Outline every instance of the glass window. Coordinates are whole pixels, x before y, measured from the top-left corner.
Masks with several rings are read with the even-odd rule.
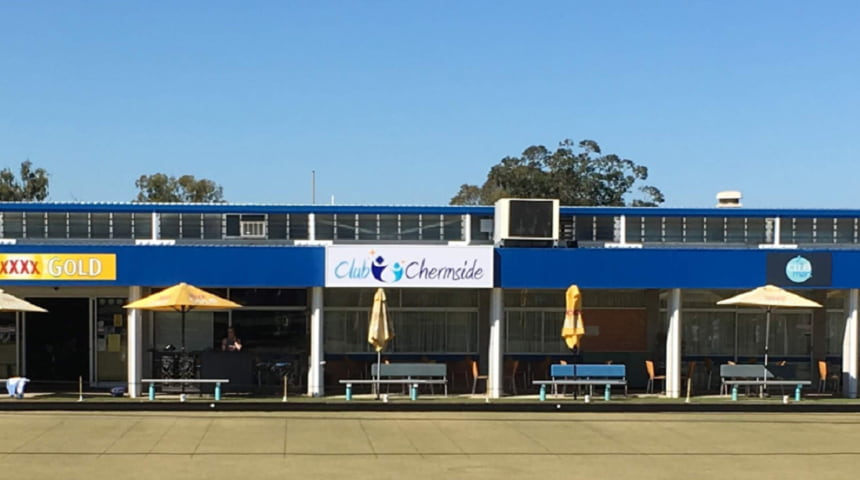
[[[68,224],[69,232],[69,238],[74,238],[78,239],[85,238],[89,238],[89,214],[78,212],[69,212],[69,226]]]
[[[23,238],[23,214],[19,212],[3,212],[3,236],[6,238]]]
[[[370,347],[367,341],[367,332],[369,317],[369,311],[325,311],[325,325],[324,329],[325,335],[325,351],[335,353],[362,352],[370,351]]]
[[[307,306],[307,293],[305,289],[237,289],[235,288],[230,290],[230,299],[244,306]]]
[[[27,238],[44,238],[46,235],[45,214],[41,212],[26,212],[25,217],[27,232]]]
[[[135,213],[133,214],[134,232],[134,238],[139,239],[147,239],[152,237],[152,214]]]
[[[232,325],[235,329],[237,337],[242,341],[243,349],[251,352],[297,354],[308,351],[307,316],[305,310],[285,311],[271,311],[242,309],[232,312]],[[222,339],[226,332],[221,332]]]
[[[399,229],[399,216],[391,214],[381,214],[379,217],[379,240],[400,240]]]
[[[49,238],[67,238],[67,213],[49,212],[48,215],[48,224],[47,226]]]
[[[160,227],[159,226],[160,238],[167,239],[175,239],[180,238],[180,214],[170,213],[163,213],[159,215]]]
[[[185,340],[186,350],[191,352],[214,349],[213,324],[216,314],[226,315],[226,312],[192,311],[186,313],[185,332]],[[153,312],[154,316],[155,334],[154,338],[155,348],[159,351],[169,344],[179,349],[181,345],[182,332],[181,327],[181,314],[177,312]]]
[[[403,240],[416,240],[420,239],[421,230],[420,223],[420,215],[401,215],[400,220],[400,238]]]
[[[288,216],[285,214],[270,214],[267,218],[268,239],[285,239],[289,238],[288,233]]]
[[[827,311],[826,328],[827,341],[826,350],[826,354],[829,355],[841,356],[843,351],[843,342],[846,322],[844,312],[840,310],[838,311]]]
[[[682,315],[682,355],[701,355],[734,356],[734,348],[735,313],[730,311],[684,311]]]
[[[15,312],[5,312],[0,312],[0,375],[4,375],[7,378],[18,374],[16,346],[17,337],[16,320]]]
[[[289,214],[289,230],[287,238],[299,240],[309,238],[309,217],[305,214]]]
[[[200,214],[192,213],[183,213],[181,216],[181,230],[183,239],[198,239],[202,238],[202,219]]]
[[[441,228],[442,226],[441,215],[421,215],[421,232],[420,239],[427,241],[438,241],[442,239],[442,233]]]
[[[357,239],[356,234],[356,215],[346,214],[334,214],[335,228],[335,238],[339,240],[344,240],[348,241]]]
[[[113,231],[113,238],[120,239],[128,239],[132,238],[132,213],[112,213]]]
[[[104,213],[99,212],[90,214],[90,232],[91,238],[106,239],[111,238],[111,222],[110,213]]]
[[[358,224],[357,238],[358,240],[373,241],[378,239],[377,228],[377,215],[373,214],[361,214],[356,216]]]
[[[222,216],[219,214],[203,214],[203,239],[222,239]],[[237,224],[236,231],[238,236],[238,222]]]
[[[463,227],[463,219],[461,215],[448,215],[443,217],[443,232],[442,230],[443,239],[447,241],[460,241],[464,240]]]

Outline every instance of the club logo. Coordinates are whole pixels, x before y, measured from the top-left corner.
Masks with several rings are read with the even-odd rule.
[[[404,270],[400,262],[394,262],[394,264],[390,266],[386,264],[383,256],[379,255],[373,261],[371,268],[371,272],[374,278],[379,281],[385,283],[394,283],[400,281],[403,276]]]
[[[803,283],[809,280],[812,276],[812,266],[811,262],[802,256],[799,255],[792,258],[786,263],[785,270],[785,274],[789,280],[795,283]]]

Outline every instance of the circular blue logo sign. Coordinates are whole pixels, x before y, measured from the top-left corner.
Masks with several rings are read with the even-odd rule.
[[[812,277],[812,265],[810,261],[803,257],[798,255],[787,262],[785,268],[786,275],[789,280],[795,283],[804,283]]]

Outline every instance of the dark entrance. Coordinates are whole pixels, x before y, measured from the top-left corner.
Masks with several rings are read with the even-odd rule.
[[[39,298],[27,299],[48,310],[48,313],[27,313],[26,318],[25,342],[26,362],[26,375],[35,384],[46,386],[52,385],[60,388],[77,386],[78,377],[82,376],[86,382],[89,378],[89,344],[88,340],[89,300],[85,298]]]

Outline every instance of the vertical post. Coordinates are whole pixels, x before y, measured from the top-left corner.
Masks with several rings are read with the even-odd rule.
[[[324,337],[323,306],[323,287],[311,287],[311,331],[309,376],[308,387],[308,395],[314,397],[324,396]]]
[[[735,383],[735,385],[732,385],[731,398],[732,401],[737,401],[738,399],[738,387]]]
[[[418,392],[418,384],[413,384],[411,385],[410,396],[411,400],[413,401],[417,400]]]
[[[503,384],[503,373],[502,369],[503,357],[503,337],[502,333],[503,325],[503,292],[501,288],[492,288],[490,298],[490,329],[488,355],[488,378],[487,385],[489,398],[499,398],[502,396]]]
[[[127,315],[127,372],[128,392],[130,398],[136,398],[141,395],[140,388],[141,390],[140,380],[142,377],[143,351],[142,344],[143,340],[142,329],[142,312],[137,309],[129,309]],[[139,286],[129,286],[128,302],[134,301],[142,297],[142,288]]]
[[[611,397],[610,396],[610,385],[606,383],[605,388],[604,395],[604,399],[605,401],[609,401]]]
[[[215,383],[215,388],[214,393],[215,401],[220,401],[221,399],[221,385],[220,381]]]
[[[540,389],[539,398],[541,402],[545,401],[546,397],[546,384],[541,384]]]
[[[148,399],[151,401],[155,399],[155,389],[154,382],[150,382],[148,392]]]
[[[667,334],[666,349],[666,395],[670,398],[680,398],[680,386],[681,336],[681,289],[673,289],[670,291],[668,307],[669,323]]]
[[[850,289],[846,298],[846,315],[842,357],[843,357],[842,378],[843,395],[848,398],[857,398],[858,392],[858,309],[860,309],[860,290],[856,289]]]
[[[347,382],[345,392],[345,397],[346,401],[351,401],[352,399],[352,384]]]

